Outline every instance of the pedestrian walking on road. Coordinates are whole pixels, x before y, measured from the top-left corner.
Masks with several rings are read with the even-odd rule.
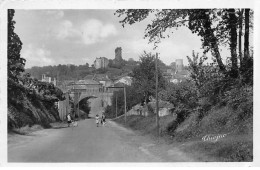
[[[72,122],[70,112],[67,116],[67,119],[68,127],[70,127],[70,125]]]
[[[99,115],[97,114],[95,118],[96,120],[96,124],[98,128],[99,122]]]
[[[104,126],[106,122],[104,113],[103,112],[101,117],[102,123],[103,127]]]

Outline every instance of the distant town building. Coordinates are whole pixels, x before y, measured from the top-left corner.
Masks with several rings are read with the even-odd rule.
[[[181,72],[183,69],[184,68],[183,63],[183,59],[176,59],[176,63],[175,61],[176,65],[176,70],[177,72]]]
[[[46,74],[42,74],[42,79],[41,80],[42,82],[46,82],[54,84],[56,87],[57,83],[56,78],[52,78],[54,79],[52,81],[51,77],[46,76]]]
[[[123,84],[130,86],[132,83],[132,78],[129,76],[126,76],[122,77],[115,81],[114,84],[120,84],[118,83]]]
[[[103,74],[97,74],[93,76],[93,80],[97,81],[103,85],[103,87],[109,87],[114,85],[112,80],[107,76],[109,75]]]
[[[99,57],[101,58],[96,58],[96,60],[94,62],[94,67],[97,69],[103,68],[107,68],[108,66],[109,60],[105,57]]]
[[[188,70],[185,70],[183,63],[183,59],[176,59],[174,63],[173,61],[170,65],[170,68],[165,70],[163,73],[163,77],[167,80],[169,81],[167,82],[176,83],[174,84],[182,82],[184,80],[189,78],[189,74],[190,74]]]

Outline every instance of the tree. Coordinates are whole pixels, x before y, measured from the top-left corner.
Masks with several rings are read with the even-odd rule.
[[[240,65],[241,67],[242,59],[242,46],[241,48],[242,44],[242,33],[243,21],[243,17],[244,9],[240,9],[242,10],[239,10],[239,45],[238,43],[239,48],[238,46],[239,54]]]
[[[202,46],[206,52],[211,51],[217,62],[221,72],[226,72],[226,69],[222,61],[220,54],[218,45],[219,43],[217,38],[215,35],[215,30],[212,22],[214,18],[216,18],[215,10],[209,9],[165,9],[161,10],[143,9],[130,9],[126,10],[124,9],[120,9],[115,12],[118,14],[118,17],[124,16],[124,19],[119,22],[124,26],[126,24],[133,24],[141,21],[148,17],[150,14],[154,14],[155,18],[152,20],[152,24],[148,24],[146,30],[145,37],[149,37],[149,42],[154,42],[154,44],[160,43],[160,39],[165,38],[165,33],[167,33],[167,29],[176,28],[183,26],[187,26],[192,32],[197,34],[198,36],[202,37]],[[169,34],[166,35],[169,37]]]
[[[235,9],[228,9],[227,11],[228,13],[227,26],[229,30],[229,38],[231,54],[231,64],[232,62],[231,69],[231,77],[232,77],[236,78],[238,75],[237,55],[237,50],[236,52],[237,46],[237,25],[238,21],[237,17],[235,13]]]
[[[250,9],[245,9],[245,27],[244,42],[244,58],[246,61],[249,56],[249,17]]]
[[[244,42],[244,55],[242,61],[242,63],[240,69],[242,77],[244,83],[252,85],[253,83],[253,53],[250,57],[249,48],[249,33],[251,24],[253,24],[251,20],[250,22],[250,18],[252,18],[253,13],[254,12],[252,10],[248,9],[244,9],[245,13],[245,20],[244,18],[245,25]]]
[[[124,114],[124,104],[125,106],[124,99],[124,91],[123,89],[119,89],[121,90],[114,91],[112,99],[112,105],[106,107],[105,113],[108,118],[112,118],[116,117],[116,113],[117,111],[117,116]],[[126,90],[126,99],[127,103],[126,104],[127,111],[131,109],[134,106],[138,104],[143,102],[143,95],[137,92],[134,86],[127,86],[127,85],[125,86]],[[116,107],[117,105],[117,109]]]
[[[12,9],[8,9],[8,78],[14,80],[12,81],[18,82],[18,76],[20,76],[20,73],[24,71],[25,59],[21,58],[20,56],[20,52],[22,48],[22,43],[19,37],[14,31],[15,27],[14,28],[15,22],[13,19],[15,11]]]
[[[78,104],[79,104],[79,109],[85,112],[85,115],[83,115],[83,118],[88,118],[89,116],[90,110],[91,110],[90,106],[90,102],[87,100],[90,98],[86,98],[82,99]]]
[[[149,102],[149,97],[151,96],[155,96],[155,92],[156,86],[155,87],[156,82],[155,71],[156,70],[155,65],[155,56],[150,53],[148,53],[144,52],[140,57],[140,59],[141,63],[133,69],[133,73],[131,75],[133,78],[133,86],[136,90],[138,94],[142,94],[143,98],[143,102],[144,100],[146,104],[147,103]],[[162,75],[162,74],[159,68],[158,75],[159,89],[164,89],[165,87],[166,82]]]

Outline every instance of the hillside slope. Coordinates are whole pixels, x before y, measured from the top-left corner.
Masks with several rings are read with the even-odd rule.
[[[8,98],[8,130],[12,130],[14,128],[20,128],[28,125],[29,126],[36,124],[42,125],[44,127],[50,127],[50,123],[53,122],[58,121],[60,120],[58,112],[55,105],[52,101],[44,99],[42,96],[35,94],[30,94],[25,91],[16,91],[17,97],[16,97],[9,95]]]
[[[198,121],[198,113],[191,113],[181,124],[176,124],[176,116],[168,115],[160,118],[160,125],[161,139],[165,139],[165,142],[173,146],[178,145],[182,151],[196,155],[198,158],[201,155],[200,161],[223,161],[227,162],[240,161],[244,161],[248,162],[253,161],[253,118],[249,117],[241,120],[237,111],[233,110],[228,107],[213,108],[207,116],[206,116],[200,121]],[[114,121],[127,127],[138,131],[145,135],[152,136],[155,140],[157,137],[156,120],[155,116],[146,117],[133,115],[127,117],[127,123],[125,126],[124,116],[116,119]],[[220,137],[217,141],[205,139],[205,135],[218,136],[224,135],[224,137]]]

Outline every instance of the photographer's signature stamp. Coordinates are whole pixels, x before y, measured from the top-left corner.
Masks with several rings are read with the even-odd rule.
[[[214,143],[218,141],[218,140],[227,136],[227,134],[214,134],[216,135],[211,134],[210,135],[206,135],[203,137],[202,138],[202,139],[204,142],[209,141],[210,142],[214,142]]]

